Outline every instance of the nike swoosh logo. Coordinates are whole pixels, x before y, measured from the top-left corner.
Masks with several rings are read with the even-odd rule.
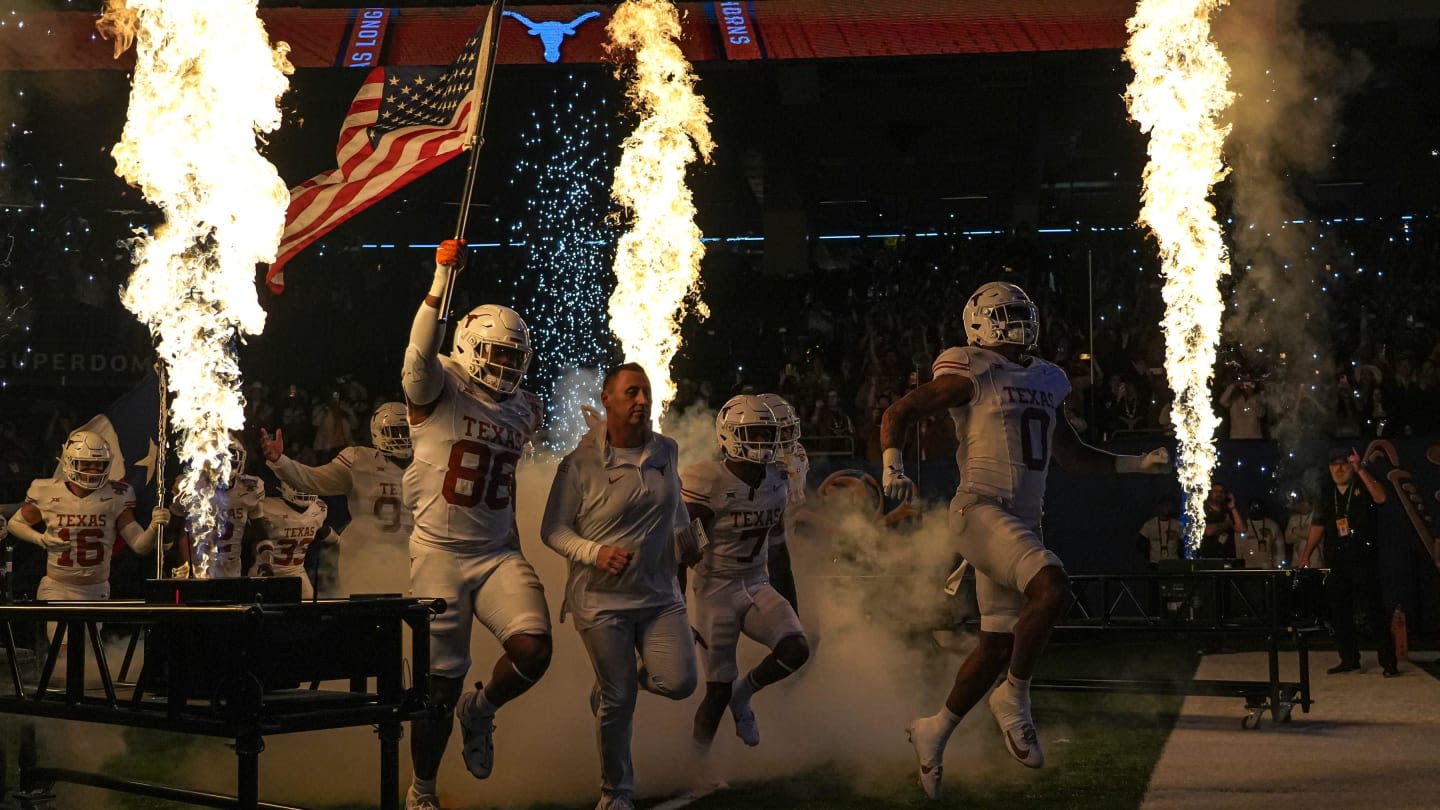
[[[609,479],[609,484],[613,484],[620,480],[620,479],[624,477],[623,473],[621,474]]]

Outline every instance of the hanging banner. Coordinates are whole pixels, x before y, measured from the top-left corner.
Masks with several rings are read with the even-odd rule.
[[[385,42],[385,35],[391,18],[395,13],[394,9],[378,8],[367,8],[353,9],[350,14],[350,29],[345,48],[339,55],[335,66],[350,68],[370,68],[382,64],[381,58]]]

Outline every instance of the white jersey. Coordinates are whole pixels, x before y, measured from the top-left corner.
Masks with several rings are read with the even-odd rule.
[[[218,565],[210,570],[217,571],[220,577],[242,577],[242,548],[247,528],[252,520],[258,520],[264,518],[265,490],[263,481],[256,476],[241,474],[235,477],[234,485],[222,493],[224,506],[222,510],[220,532],[215,548],[215,553],[218,557]],[[178,500],[172,500],[171,512],[182,521],[186,519]],[[200,571],[199,550],[191,538],[191,553],[197,557],[190,563]]]
[[[415,509],[412,541],[471,555],[519,549],[514,519],[515,470],[527,441],[539,426],[543,409],[537,396],[521,389],[499,403],[448,357],[439,358],[446,378],[433,412],[425,420],[410,427],[414,459],[403,475],[404,499]]]
[[[60,583],[79,586],[94,585],[108,582],[114,543],[118,537],[117,520],[121,513],[135,506],[136,496],[130,485],[119,481],[109,481],[82,496],[75,495],[61,478],[33,480],[25,500],[40,511],[44,518],[47,559],[47,576]]]
[[[788,505],[793,506],[800,506],[806,501],[806,486],[810,464],[808,458],[808,454],[803,445],[796,443],[793,451],[781,455],[779,462],[788,479]]]
[[[281,479],[303,492],[324,496],[346,495],[350,521],[343,533],[347,542],[405,541],[410,537],[414,524],[413,516],[402,500],[402,480],[405,470],[377,449],[369,447],[351,446],[345,448],[329,463],[315,468],[300,464],[286,456],[267,464]]]
[[[303,511],[297,511],[285,501],[272,497],[264,503],[264,515],[269,531],[269,539],[273,544],[271,562],[275,576],[303,576],[305,562],[309,548],[328,517],[328,506],[318,498]]]
[[[784,531],[783,518],[788,497],[789,483],[785,470],[777,464],[766,465],[765,474],[757,488],[752,488],[733,473],[720,461],[705,461],[683,470],[681,492],[686,503],[706,507],[713,515],[704,525],[709,540],[700,563],[696,566],[697,574],[718,578],[743,579],[767,573],[768,540],[772,534],[782,535]]]
[[[950,409],[958,442],[956,457],[960,472],[959,491],[1000,499],[1021,513],[1039,513],[1042,505],[1054,431],[1057,421],[1064,418],[1060,405],[1070,390],[1069,380],[1060,368],[1039,358],[1024,356],[1018,364],[984,347],[951,347],[940,354],[932,367],[933,375],[959,374],[969,376],[974,382],[974,398],[966,406]]]

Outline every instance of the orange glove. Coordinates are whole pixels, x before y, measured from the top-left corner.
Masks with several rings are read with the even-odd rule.
[[[436,264],[459,269],[464,267],[466,255],[466,244],[463,240],[449,239],[441,242],[436,251]]]

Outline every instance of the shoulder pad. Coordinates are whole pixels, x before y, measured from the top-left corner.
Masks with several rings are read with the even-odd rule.
[[[976,375],[988,369],[991,364],[992,353],[978,347],[968,346],[950,347],[941,352],[932,365],[932,375],[937,377],[946,374],[959,374]]]
[[[689,466],[682,470],[680,475],[682,499],[689,502],[708,506],[713,486],[716,479],[716,470],[717,462],[711,461],[704,461]]]

